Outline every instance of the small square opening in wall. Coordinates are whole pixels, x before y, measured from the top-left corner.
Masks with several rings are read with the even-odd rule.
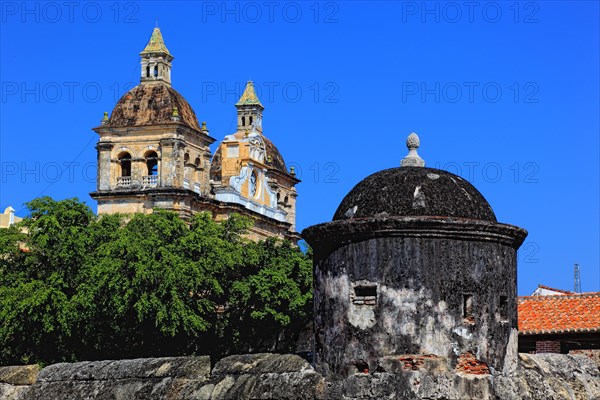
[[[355,296],[366,297],[376,297],[377,295],[377,287],[375,286],[356,286],[355,289]]]
[[[377,285],[355,285],[354,288],[354,292],[352,298],[353,303],[356,305],[366,305],[375,306],[377,303]]]

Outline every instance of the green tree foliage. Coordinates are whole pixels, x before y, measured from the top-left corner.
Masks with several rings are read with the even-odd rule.
[[[158,210],[151,214],[95,216],[87,206],[76,199],[57,201],[44,197],[27,203],[31,215],[15,227],[0,230],[0,364],[142,357],[188,354],[210,354],[217,356],[241,351],[292,350],[298,333],[305,328],[310,317],[312,277],[311,257],[289,243],[272,239],[256,243],[243,237],[253,221],[236,214],[222,223],[215,223],[208,213],[197,214],[189,221],[183,221],[175,213]]]
[[[228,340],[223,343],[228,349],[235,349],[235,352],[251,352],[267,349],[273,351],[280,351],[293,345],[289,339],[295,337],[294,332],[298,332],[305,328],[312,312],[312,271],[310,258],[287,242],[282,244],[274,239],[269,239],[257,245],[252,258],[248,258],[245,264],[233,271],[233,276],[230,280],[229,291],[226,297],[227,301],[223,316],[225,332],[222,336]],[[274,330],[273,327],[282,327]]]

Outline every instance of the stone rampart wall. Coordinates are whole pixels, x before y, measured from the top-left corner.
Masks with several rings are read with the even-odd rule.
[[[504,399],[508,400],[523,399],[539,400],[560,399],[600,399],[600,374],[598,366],[591,358],[581,355],[541,354],[535,355],[520,354],[518,368],[508,375],[475,374],[451,371],[436,367],[437,363],[424,362],[411,364],[411,368],[397,368],[393,372],[379,371],[362,371],[340,381],[327,381],[303,359],[294,355],[256,354],[231,356],[223,359],[212,366],[208,357],[182,357],[54,364],[40,370],[37,366],[0,367],[0,399],[13,400],[98,400],[102,399],[127,400],[189,400],[252,400],[265,399],[300,400],[432,399]],[[398,355],[398,364],[406,365],[406,357]]]

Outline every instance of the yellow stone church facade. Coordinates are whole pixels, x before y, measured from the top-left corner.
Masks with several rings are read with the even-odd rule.
[[[172,56],[166,46],[159,28],[155,28],[148,44],[141,54],[141,75],[140,84],[125,94],[118,102],[110,114],[105,114],[100,126],[93,129],[99,136],[97,146],[98,156],[97,189],[91,195],[98,203],[98,214],[123,213],[149,213],[158,208],[176,211],[185,219],[200,211],[209,211],[217,221],[225,219],[232,213],[248,215],[255,221],[248,236],[255,240],[276,237],[297,241],[299,237],[295,225],[297,192],[295,186],[299,181],[292,170],[288,171],[283,158],[273,143],[264,136],[262,125],[263,107],[250,80],[236,106],[237,112],[237,130],[225,136],[213,155],[209,147],[217,140],[210,136],[205,122],[199,123],[193,108],[171,85]]]

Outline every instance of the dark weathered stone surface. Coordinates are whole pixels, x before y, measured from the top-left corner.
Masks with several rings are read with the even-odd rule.
[[[297,372],[311,368],[310,364],[304,359],[296,355],[288,354],[281,355],[270,353],[261,353],[257,354],[235,355],[224,358],[215,364],[211,376],[218,380],[227,375],[259,374],[268,373],[282,373]]]
[[[306,361],[297,355],[283,355],[263,353],[248,355],[237,355],[228,357],[219,361],[215,366],[212,373],[212,381],[215,385],[210,398],[222,400],[247,399],[269,399],[273,398],[291,400],[309,399],[314,397],[316,383],[322,379]]]
[[[489,204],[476,188],[462,178],[446,171],[431,168],[417,167],[400,167],[380,171],[369,176],[357,184],[345,197],[335,213],[333,220],[394,216],[436,216],[466,218],[490,221],[496,221],[495,215]]]
[[[38,376],[38,381],[47,382],[74,380],[97,380],[161,378],[167,377],[176,378],[201,379],[208,379],[210,375],[210,356],[200,357],[173,357],[140,359],[111,361],[95,361],[75,363],[63,363],[51,365],[43,369]]]
[[[487,221],[445,217],[412,217],[377,217],[361,219],[338,220],[331,222],[314,225],[303,230],[301,235],[313,248],[316,260],[323,259],[332,251],[345,245],[379,237],[451,238],[479,242],[495,242],[504,244],[518,249],[523,242],[527,235],[527,231],[513,225],[497,223]]]
[[[481,367],[476,373],[504,369],[508,342],[517,333],[516,294],[516,249],[526,235],[525,231],[515,227],[491,222],[409,217],[338,221],[311,227],[303,235],[315,250],[314,303],[315,333],[315,361],[317,370],[330,378],[344,377],[365,366],[370,370],[380,369],[381,358],[390,355],[414,354],[433,355],[447,359],[449,369],[459,368],[459,357],[472,357]],[[356,286],[373,286],[376,291],[376,303],[371,306],[353,300]],[[465,314],[465,298],[471,296],[471,311]],[[517,349],[510,347],[511,357],[515,358]],[[364,225],[364,234],[373,234],[359,239]],[[332,246],[325,251],[320,250],[333,242]]]
[[[43,369],[38,376],[37,382],[27,390],[20,393],[19,399],[43,400],[50,399],[151,399],[165,399],[169,396],[177,396],[180,390],[190,382],[201,384],[206,382],[210,375],[210,359],[207,355],[203,357],[177,357],[112,361],[102,361],[54,364]]]
[[[205,357],[190,357],[112,361],[95,363],[55,364],[44,369],[36,382],[29,386],[17,386],[0,382],[0,399],[14,400],[230,400],[280,399],[285,400],[332,400],[403,399],[456,400],[468,399],[491,400],[513,400],[520,399],[537,400],[564,399],[591,400],[600,398],[600,372],[597,365],[588,357],[556,354],[520,355],[520,365],[509,374],[471,375],[447,370],[443,361],[426,362],[423,368],[410,369],[398,368],[393,372],[380,372],[356,373],[337,381],[327,381],[301,358],[293,355],[259,354],[228,357],[218,362],[210,375],[206,373]],[[391,356],[387,361],[390,366],[394,361]]]
[[[346,400],[381,399],[432,399],[443,400],[466,399],[493,399],[491,379],[487,377],[464,376],[448,374],[433,374],[421,371],[412,371],[401,374],[376,373],[372,375],[353,375],[341,381],[327,382],[324,391],[316,398],[325,400],[342,399]]]
[[[600,399],[600,379],[599,366],[590,359],[584,356],[573,356],[558,354],[538,354],[532,355],[520,354],[521,368],[514,373],[507,376],[499,376],[495,381],[495,391],[497,398],[502,399],[544,400],[549,399]]]
[[[377,172],[357,184],[343,200],[331,222],[309,227],[301,233],[314,250],[314,288],[315,368],[328,379],[339,380],[365,370],[387,373],[387,368],[399,368],[387,358],[398,356],[408,361],[401,368],[419,369],[421,364],[436,358],[447,370],[474,375],[490,375],[497,371],[514,370],[514,361],[517,357],[517,340],[516,283],[516,252],[528,233],[524,229],[498,222],[488,202],[469,182],[449,172],[423,167],[401,167]]]
[[[314,290],[323,296],[314,299],[317,331],[315,355],[317,364],[324,362],[330,369],[340,359],[352,362],[367,361],[371,370],[377,368],[378,355],[397,354],[431,354],[449,358],[454,365],[458,355],[470,351],[480,360],[497,369],[501,369],[504,361],[504,351],[512,330],[516,328],[516,319],[503,321],[500,316],[498,303],[501,295],[513,300],[507,307],[515,308],[516,278],[512,269],[500,267],[515,263],[515,250],[501,245],[439,239],[397,239],[381,238],[350,245],[335,252],[316,269],[315,284],[328,286]],[[378,282],[378,304],[371,308],[354,306],[348,300],[352,282]],[[473,293],[473,308],[471,321],[463,318],[463,293]],[[373,324],[361,325],[361,320],[372,310]]]

